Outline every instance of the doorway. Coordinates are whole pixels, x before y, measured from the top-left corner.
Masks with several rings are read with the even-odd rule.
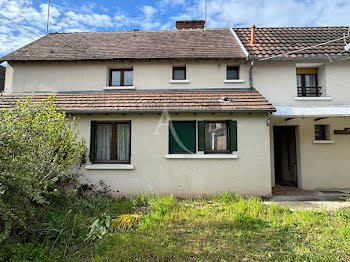
[[[297,175],[297,154],[296,131],[296,126],[275,126],[273,130],[274,130],[274,146],[275,180],[275,184],[283,186],[298,186]]]

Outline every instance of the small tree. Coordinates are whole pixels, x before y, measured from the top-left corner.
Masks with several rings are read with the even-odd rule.
[[[18,102],[12,109],[0,111],[0,242],[8,237],[12,230],[19,228],[27,228],[31,221],[35,220],[35,207],[47,203],[55,182],[77,165],[83,156],[85,148],[85,140],[78,140],[78,132],[75,119],[67,119],[65,112],[58,112],[54,103],[55,97],[49,97],[47,101],[39,103],[30,103],[29,97],[24,103]]]

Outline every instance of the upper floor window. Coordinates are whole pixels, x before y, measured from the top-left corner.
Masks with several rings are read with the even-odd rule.
[[[317,97],[322,95],[321,89],[322,88],[318,86],[318,75],[317,68],[296,68],[297,80],[298,97]]]
[[[239,67],[237,66],[227,66],[226,75],[226,80],[238,80],[239,78]]]
[[[133,69],[111,69],[110,72],[110,86],[132,86],[133,84]]]
[[[107,163],[111,162],[116,163],[130,163],[130,159],[131,129],[131,121],[119,122],[98,122],[92,121],[91,126],[91,145],[90,151],[91,161],[94,163]]]
[[[184,66],[181,67],[177,66],[178,67],[173,67],[173,80],[186,80],[186,67]]]

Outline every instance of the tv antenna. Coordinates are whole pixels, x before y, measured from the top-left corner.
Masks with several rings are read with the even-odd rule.
[[[207,21],[207,0],[204,0],[204,14],[205,12],[204,16],[205,14],[205,20],[204,18],[205,22],[205,27],[206,29]]]
[[[47,19],[46,30],[46,34],[48,34],[49,30],[49,25],[50,11],[50,0],[48,0],[48,6]]]

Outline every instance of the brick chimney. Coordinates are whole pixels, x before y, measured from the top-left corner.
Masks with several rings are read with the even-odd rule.
[[[255,38],[255,31],[256,27],[257,26],[253,25],[249,28],[251,29],[251,34],[250,45],[254,45],[256,43]]]
[[[205,25],[205,20],[182,20],[180,21],[176,21],[176,29],[180,29],[178,30],[185,29],[204,29]]]

